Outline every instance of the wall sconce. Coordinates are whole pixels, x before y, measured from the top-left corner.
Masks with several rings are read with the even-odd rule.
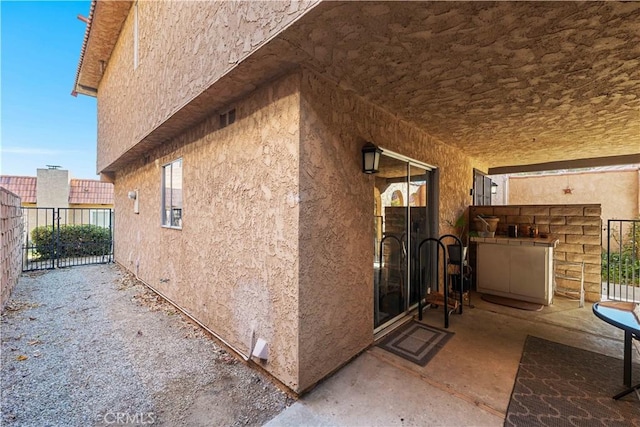
[[[380,148],[370,142],[369,142],[362,147],[362,172],[368,174],[378,173],[379,166],[380,154],[383,152]]]
[[[139,205],[138,194],[138,190],[128,191],[128,198],[134,200],[134,212],[135,214],[139,214]]]
[[[498,184],[492,181],[491,186],[491,194],[497,194]]]

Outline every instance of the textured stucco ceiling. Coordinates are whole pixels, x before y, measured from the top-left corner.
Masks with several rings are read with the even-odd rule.
[[[640,2],[620,3],[614,2],[324,2],[279,36],[296,50],[298,60],[347,89],[417,124],[433,135],[485,161],[491,168],[600,157],[637,155],[640,151]]]
[[[493,173],[636,162],[640,162],[640,2],[322,2],[231,68],[227,74],[181,108],[117,161],[124,163],[191,126],[270,79],[300,65],[313,70],[341,86],[419,126],[437,138],[464,151],[486,165]],[[77,82],[90,88],[99,87],[102,63],[110,54],[131,2],[98,2],[84,57]]]

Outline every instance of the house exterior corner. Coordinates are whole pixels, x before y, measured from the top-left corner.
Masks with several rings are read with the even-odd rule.
[[[299,215],[298,188],[299,112],[298,77],[293,75],[266,86],[236,104],[237,122],[221,130],[218,117],[213,117],[150,153],[151,161],[135,163],[116,173],[116,225],[115,256],[117,261],[182,308],[247,357],[254,339],[261,338],[269,344],[269,359],[263,367],[294,391],[298,389],[298,239]],[[180,228],[162,227],[160,221],[162,166],[177,159],[182,159],[183,216]],[[139,212],[135,213],[127,192],[135,189],[138,193]]]
[[[423,180],[435,178],[429,206],[430,235],[440,235],[468,204],[474,171],[487,166],[433,136],[420,125],[402,118],[386,105],[375,104],[295,59],[302,54],[285,41],[287,26],[313,8],[316,2],[301,2],[283,10],[280,2],[223,2],[204,9],[187,2],[142,2],[133,6],[120,31],[98,89],[98,170],[113,180],[115,188],[115,260],[206,327],[247,359],[257,338],[268,342],[268,359],[257,363],[293,391],[302,394],[375,342],[374,286],[375,252],[374,207],[380,197],[380,178],[361,173],[362,145],[372,141],[409,168],[418,165]],[[418,206],[409,205],[408,198],[405,208],[427,210],[426,197]],[[169,31],[160,31],[160,23],[171,23]],[[139,63],[132,62],[137,45]],[[233,25],[224,26],[224,19],[234,19]],[[408,298],[403,315],[411,310]],[[247,43],[225,45],[241,39]]]

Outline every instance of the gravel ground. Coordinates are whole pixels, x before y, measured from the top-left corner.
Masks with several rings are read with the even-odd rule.
[[[291,404],[293,400],[276,387],[268,378],[225,351],[200,328],[118,266],[112,264],[78,267],[26,274],[21,277],[1,317],[1,424],[27,426],[73,426],[126,424],[180,426],[229,426],[262,425]]]

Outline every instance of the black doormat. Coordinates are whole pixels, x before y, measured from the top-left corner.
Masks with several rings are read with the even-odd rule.
[[[451,337],[453,333],[436,328],[415,321],[411,321],[400,327],[385,337],[377,346],[419,365],[425,366],[428,362],[446,343]]]
[[[507,426],[640,426],[640,401],[635,393],[630,394],[617,401],[611,397],[625,389],[623,382],[623,360],[530,336],[526,340],[504,424]],[[640,365],[634,365],[633,378],[636,382],[640,380]],[[622,342],[619,348],[622,356]]]

